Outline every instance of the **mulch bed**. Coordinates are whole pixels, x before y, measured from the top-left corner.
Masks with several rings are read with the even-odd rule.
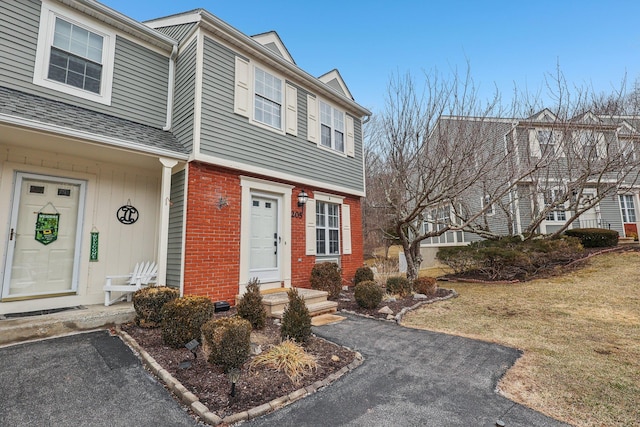
[[[379,319],[387,319],[388,314],[378,312],[385,306],[392,310],[394,316],[401,312],[405,308],[410,308],[420,303],[424,303],[449,296],[454,292],[448,289],[438,288],[436,293],[427,296],[427,299],[419,300],[414,299],[412,295],[402,298],[396,296],[394,299],[383,300],[377,309],[366,309],[359,306],[355,300],[352,287],[347,291],[342,291],[338,300],[338,311],[343,311],[351,312]]]
[[[197,396],[202,403],[222,418],[258,406],[324,379],[352,362],[355,357],[355,352],[316,337],[311,337],[304,347],[306,351],[317,358],[318,368],[311,373],[304,376],[300,383],[295,384],[283,373],[261,367],[249,369],[250,361],[246,362],[242,368],[240,378],[236,385],[236,397],[230,397],[231,384],[229,379],[222,369],[207,362],[200,346],[196,349],[196,357],[186,348],[174,349],[163,344],[159,328],[148,329],[139,327],[131,323],[122,325],[122,329],[138,342],[155,360],[185,387]],[[252,334],[252,341],[261,346],[263,351],[268,350],[269,345],[276,344],[280,341],[280,328],[269,318],[266,327]],[[192,361],[191,366],[187,368],[180,368],[180,364],[185,361]],[[223,315],[234,314],[233,309]]]
[[[200,346],[196,349],[196,357],[186,348],[173,349],[163,343],[160,328],[142,328],[132,323],[122,325],[122,330],[126,332],[164,368],[185,387],[197,396],[201,402],[221,418],[253,408],[324,379],[351,363],[357,357],[355,352],[314,336],[304,346],[305,350],[317,358],[318,369],[306,375],[296,385],[283,373],[262,367],[249,368],[250,360],[244,364],[236,389],[236,397],[230,397],[231,383],[226,374],[219,368],[207,362]],[[387,306],[396,314],[423,301],[414,300],[412,296],[398,298],[394,301],[383,301],[378,309],[363,309],[356,304],[352,289],[341,293],[338,308],[338,314],[342,310],[381,319],[387,319],[387,315],[378,312],[381,307]],[[259,345],[263,351],[280,342],[280,326],[269,318],[264,329],[252,332],[252,343]],[[450,295],[453,291],[446,289],[438,289],[437,293],[428,298],[432,300]],[[214,316],[226,316],[235,315],[235,307],[228,311]],[[191,365],[186,368],[179,366],[186,361],[191,361]]]

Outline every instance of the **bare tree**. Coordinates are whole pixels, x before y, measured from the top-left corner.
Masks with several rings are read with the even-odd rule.
[[[504,143],[504,139],[497,137],[494,117],[500,115],[498,94],[491,102],[484,104],[477,99],[477,92],[468,73],[462,80],[454,73],[450,79],[444,79],[437,73],[425,74],[425,84],[418,89],[411,75],[395,76],[388,85],[385,111],[377,118],[375,131],[370,132],[368,142],[370,148],[375,154],[375,172],[369,175],[367,183],[367,203],[383,212],[386,217],[385,223],[392,225],[406,256],[408,278],[416,279],[421,261],[420,243],[428,238],[471,227],[492,205],[472,206],[467,203],[466,194],[480,183],[491,183],[491,197],[499,200],[506,196],[516,184],[531,172],[522,175],[513,162],[513,146]],[[508,130],[513,124],[508,121],[500,121],[499,128]]]

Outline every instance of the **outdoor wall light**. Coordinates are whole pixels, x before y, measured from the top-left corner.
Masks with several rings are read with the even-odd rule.
[[[309,197],[307,193],[306,193],[304,189],[302,189],[299,194],[297,200],[298,198],[298,205],[299,207],[303,207],[306,204]]]

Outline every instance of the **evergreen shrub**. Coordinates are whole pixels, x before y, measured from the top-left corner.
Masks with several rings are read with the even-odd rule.
[[[281,324],[281,336],[283,340],[290,339],[300,343],[306,342],[311,334],[311,317],[307,307],[303,298],[294,287],[288,291],[288,304],[284,311]]]
[[[201,336],[201,326],[213,316],[215,309],[214,304],[208,297],[188,295],[180,298],[175,299],[165,304],[162,309],[161,335],[164,343],[174,348],[179,348],[183,346],[194,339],[199,339]]]
[[[216,319],[212,319],[203,324],[201,329],[203,349],[209,363],[219,366],[226,372],[232,369],[239,369],[249,357],[250,353],[250,338],[252,327],[251,323],[247,320],[237,316],[235,317],[224,317]]]
[[[398,295],[404,297],[410,294],[412,290],[411,284],[412,285],[411,281],[404,277],[400,276],[392,276],[387,279],[386,284],[386,293],[393,295]]]
[[[364,281],[357,284],[354,291],[354,298],[360,307],[368,309],[373,309],[378,307],[382,300],[384,293],[383,289],[374,281]]]
[[[338,265],[332,262],[324,262],[315,264],[312,270],[310,280],[312,289],[327,291],[329,299],[334,300],[338,298],[342,289],[342,282],[341,271]]]
[[[249,321],[254,329],[260,329],[264,328],[267,316],[266,311],[263,305],[263,300],[260,291],[260,286],[258,278],[252,278],[246,286],[246,291],[239,303],[237,307],[237,312],[239,316]]]
[[[160,325],[162,318],[161,312],[162,308],[166,303],[179,297],[179,291],[174,288],[163,286],[151,286],[139,290],[134,293],[132,299],[134,308],[136,313],[135,322],[138,326],[145,328],[152,328]]]

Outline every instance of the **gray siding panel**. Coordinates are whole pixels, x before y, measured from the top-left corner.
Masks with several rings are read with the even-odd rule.
[[[33,79],[41,5],[39,1],[22,0],[0,1],[0,85],[19,90],[28,93],[45,97],[154,127],[163,127],[166,120],[166,110],[169,56],[162,55],[120,37],[116,37],[116,52],[111,106],[97,103],[33,84]]]
[[[174,134],[180,143],[189,151],[191,151],[193,144],[194,114],[195,90],[196,57],[197,45],[195,39],[179,57],[176,64],[175,89],[174,110],[172,128]]]
[[[355,118],[355,158],[345,157],[320,148],[316,144],[306,141],[306,92],[298,87],[298,136],[282,135],[251,124],[243,117],[233,113],[234,95],[234,53],[205,36],[203,77],[201,153],[228,160],[290,174],[317,181],[320,187],[325,183],[340,186],[363,192],[364,186],[362,167],[362,136],[359,118]]]
[[[185,189],[185,179],[186,173],[184,169],[172,176],[170,199],[172,203],[169,214],[168,246],[166,284],[168,286],[179,287],[181,279],[182,247],[184,207],[185,203],[184,197]]]
[[[163,33],[171,38],[175,40],[180,41],[189,33],[196,24],[194,23],[185,24],[170,26],[166,27],[156,28],[156,30]]]
[[[599,202],[601,218],[602,218],[602,228],[609,228],[618,232],[620,236],[624,236],[624,229],[622,221],[622,214],[620,209],[619,198],[618,195],[608,196],[604,198]]]

